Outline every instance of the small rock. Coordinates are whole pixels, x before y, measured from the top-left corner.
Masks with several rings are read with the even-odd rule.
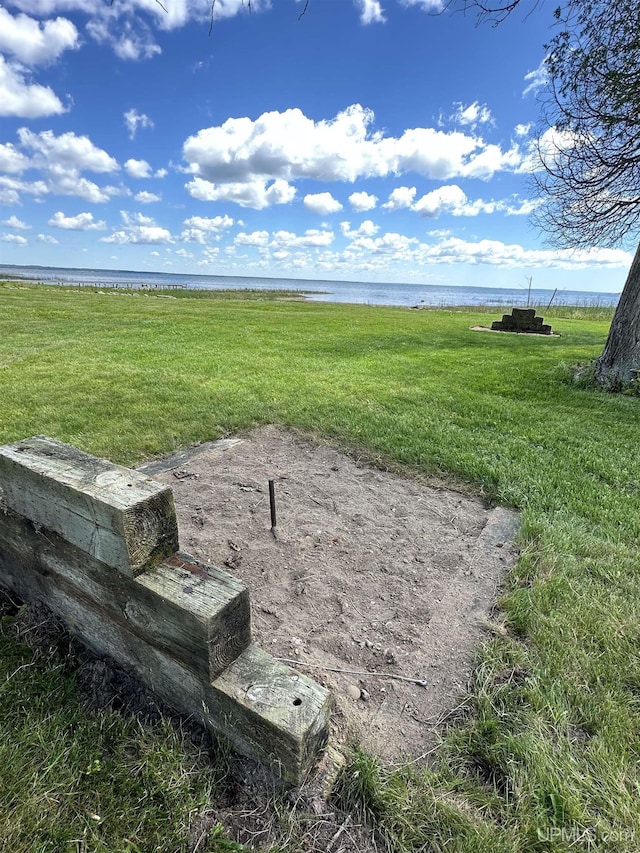
[[[359,687],[355,685],[350,685],[346,688],[346,692],[349,697],[355,701],[356,700],[360,699],[361,695],[361,691]]]
[[[370,698],[370,693],[365,689],[361,689],[360,694],[360,698],[364,701],[368,701]]]

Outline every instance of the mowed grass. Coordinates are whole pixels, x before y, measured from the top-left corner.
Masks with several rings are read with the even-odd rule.
[[[388,849],[403,851],[640,850],[640,563],[640,464],[637,398],[606,395],[574,387],[567,379],[570,365],[592,359],[601,351],[609,324],[601,309],[544,312],[562,337],[553,339],[473,332],[469,326],[488,323],[501,314],[458,310],[420,311],[270,300],[165,298],[156,295],[102,294],[17,285],[0,287],[0,442],[43,433],[126,464],[263,423],[279,423],[326,435],[373,460],[459,482],[490,500],[523,510],[522,555],[508,582],[479,659],[466,710],[448,729],[431,769],[384,769],[368,756],[356,752],[337,789],[340,802],[371,820]],[[68,850],[79,836],[88,850],[185,850],[189,822],[216,788],[221,765],[209,768],[165,729],[152,730],[83,711],[75,702],[72,676],[50,662],[37,662],[5,628],[0,663],[0,850]],[[158,781],[127,787],[118,775],[148,764],[150,773],[167,774],[167,793],[158,803]],[[48,709],[47,684],[57,678],[55,710]],[[159,828],[170,813],[173,835],[162,841]],[[87,756],[98,756],[100,772],[89,772]],[[213,838],[209,850],[224,850],[225,841]],[[131,815],[130,827],[115,817]]]

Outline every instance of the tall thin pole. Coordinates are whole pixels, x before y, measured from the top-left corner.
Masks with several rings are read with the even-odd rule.
[[[275,534],[276,526],[276,519],[275,496],[275,486],[274,479],[270,478],[268,481],[269,489],[270,512],[271,522],[271,532]]]

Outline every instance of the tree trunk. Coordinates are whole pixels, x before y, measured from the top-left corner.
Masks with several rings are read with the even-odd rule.
[[[595,382],[606,390],[618,391],[630,386],[633,381],[640,376],[640,245],[639,245],[630,269],[614,316],[605,347],[595,365]]]

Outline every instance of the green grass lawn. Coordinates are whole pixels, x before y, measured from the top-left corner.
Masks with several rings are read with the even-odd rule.
[[[592,359],[602,350],[608,326],[607,311],[554,308],[543,314],[562,338],[484,334],[468,329],[500,316],[465,309],[426,311],[247,298],[165,298],[153,294],[98,293],[23,285],[0,286],[0,443],[43,433],[126,465],[258,424],[279,423],[322,434],[373,459],[458,482],[494,501],[523,510],[522,555],[511,576],[478,663],[468,711],[447,730],[434,764],[428,771],[411,766],[390,772],[357,752],[337,790],[343,804],[368,816],[390,848],[399,851],[637,851],[640,847],[640,581],[640,464],[637,398],[606,395],[574,387],[567,379],[571,365]],[[219,785],[220,767],[210,767],[167,726],[145,727],[109,714],[86,714],[75,701],[73,679],[61,661],[42,660],[17,641],[8,621],[0,636],[0,850],[180,851],[190,821]],[[208,850],[231,849],[222,838],[213,838]]]

